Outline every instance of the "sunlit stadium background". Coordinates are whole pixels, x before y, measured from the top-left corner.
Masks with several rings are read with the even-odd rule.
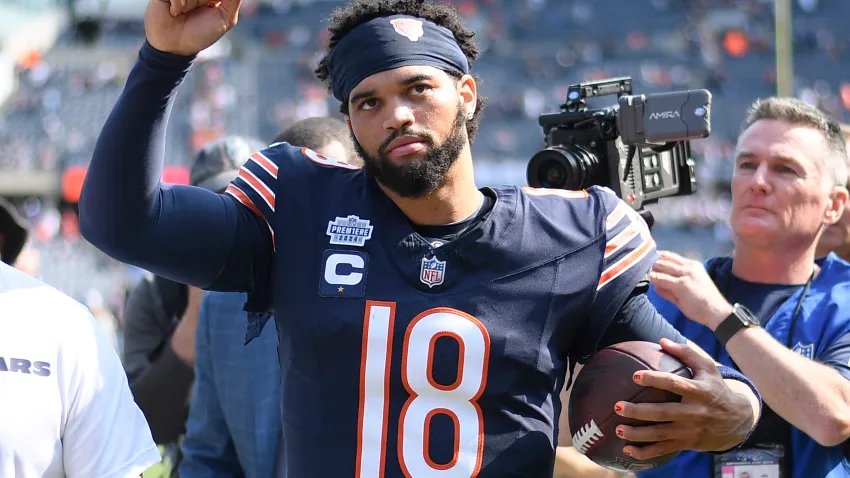
[[[615,76],[633,76],[637,93],[707,87],[713,94],[713,129],[711,138],[693,143],[700,189],[695,196],[665,200],[653,208],[657,221],[654,233],[661,246],[700,258],[728,251],[731,237],[726,223],[733,143],[748,105],[756,98],[778,93],[800,97],[846,122],[850,120],[850,0],[718,0],[444,0],[457,6],[476,32],[485,53],[474,69],[485,79],[481,89],[491,100],[473,149],[480,184],[524,183],[527,160],[545,144],[536,116],[557,110],[570,83]],[[41,278],[87,304],[107,322],[114,317],[116,342],[120,348],[120,311],[126,289],[144,273],[106,258],[78,236],[75,205],[97,135],[122,87],[143,38],[142,19],[147,0],[0,0],[0,195],[12,201],[34,228],[32,250],[23,258]],[[222,134],[246,134],[268,141],[283,128],[302,117],[337,114],[337,103],[311,75],[324,40],[324,18],[341,0],[245,0],[240,23],[232,33],[204,54],[181,91],[171,120],[165,181],[184,184],[188,180],[187,164],[199,146]]]

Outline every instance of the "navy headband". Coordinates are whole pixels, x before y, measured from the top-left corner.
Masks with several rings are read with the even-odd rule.
[[[376,73],[408,65],[430,66],[463,74],[469,73],[468,61],[450,30],[425,19],[406,15],[382,16],[360,24],[342,38],[331,53],[328,64],[334,98],[347,103],[351,91],[365,78]]]

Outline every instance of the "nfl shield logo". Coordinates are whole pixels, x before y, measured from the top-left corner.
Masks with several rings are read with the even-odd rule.
[[[443,283],[444,279],[446,263],[445,261],[441,261],[434,257],[429,258],[423,257],[421,265],[420,281],[432,288]]]
[[[814,351],[814,345],[810,343],[811,344],[804,345],[800,342],[796,342],[798,343],[792,348],[792,351],[796,352],[802,356],[807,358],[813,361]]]
[[[390,21],[397,33],[407,38],[411,41],[415,42],[424,35],[424,31],[422,22],[416,19],[404,18],[398,18]]]

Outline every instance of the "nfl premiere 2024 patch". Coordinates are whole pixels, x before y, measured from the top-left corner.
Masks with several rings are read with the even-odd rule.
[[[319,292],[320,297],[351,298],[361,298],[365,296],[369,257],[367,253],[348,250],[326,250],[323,255]]]
[[[373,228],[369,220],[361,219],[355,215],[350,215],[346,217],[336,217],[333,221],[329,221],[326,233],[330,238],[329,244],[334,245],[341,245],[361,247],[365,245],[366,241],[370,239],[372,235]]]

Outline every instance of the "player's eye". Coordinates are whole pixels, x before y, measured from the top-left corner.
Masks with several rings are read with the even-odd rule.
[[[740,169],[754,169],[756,168],[754,164],[750,161],[740,161],[738,167]]]
[[[419,84],[412,87],[411,86],[410,92],[415,95],[420,95],[424,94],[429,90],[431,89],[430,86],[423,84]]]
[[[360,110],[369,110],[377,106],[377,99],[373,98],[369,98],[364,100],[359,103],[358,108]]]

